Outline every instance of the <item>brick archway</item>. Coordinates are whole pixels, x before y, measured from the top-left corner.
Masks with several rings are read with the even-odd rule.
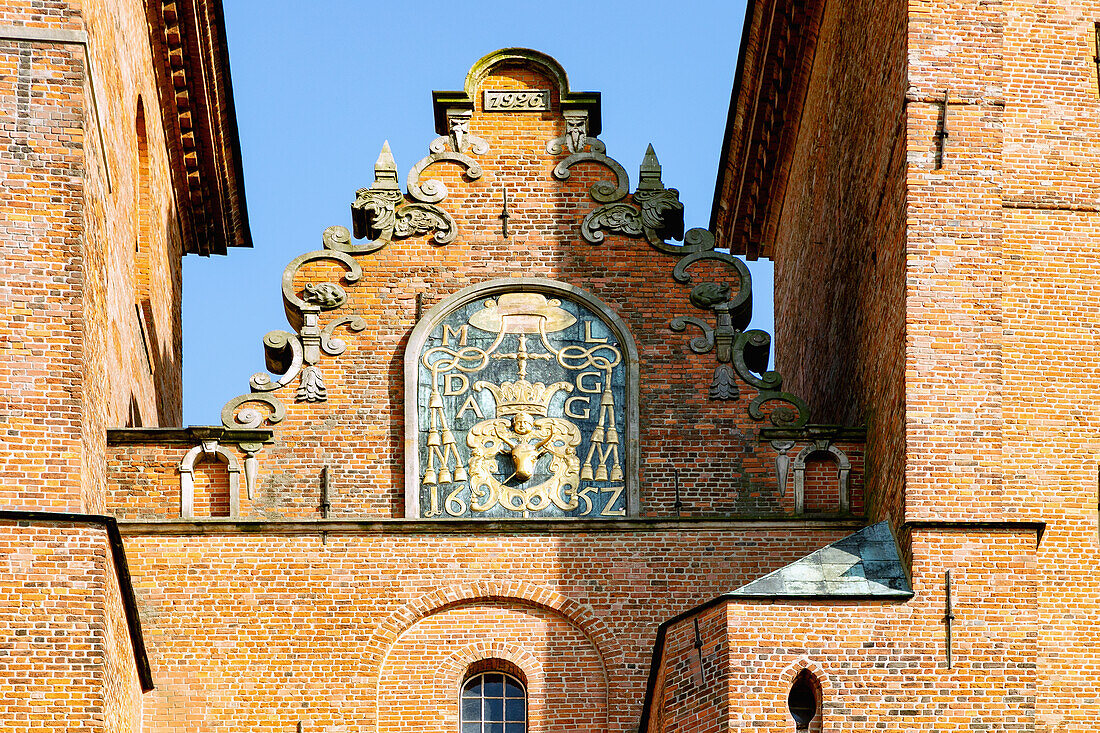
[[[818,679],[823,692],[834,692],[834,687],[830,677],[822,665],[808,656],[803,655],[790,664],[779,676],[780,683],[788,688],[802,670],[809,670]]]
[[[479,601],[510,601],[538,606],[556,612],[580,629],[592,644],[602,663],[604,677],[607,681],[608,709],[612,708],[613,686],[609,683],[622,663],[621,647],[607,626],[591,608],[557,592],[527,581],[482,581],[473,583],[442,587],[409,602],[389,615],[372,634],[365,647],[363,657],[366,667],[366,684],[371,705],[368,723],[377,732],[380,675],[388,653],[400,635],[412,627],[416,622],[433,614],[453,607]]]

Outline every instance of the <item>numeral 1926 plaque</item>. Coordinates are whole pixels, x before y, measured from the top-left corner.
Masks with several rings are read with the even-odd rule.
[[[550,109],[550,90],[484,90],[484,110],[490,112],[529,112],[546,111]]]

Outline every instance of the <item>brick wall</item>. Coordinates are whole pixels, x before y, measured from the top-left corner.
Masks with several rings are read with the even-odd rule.
[[[912,515],[1033,517],[1049,524],[1037,551],[1039,616],[1036,731],[1084,730],[1100,716],[1100,705],[1092,695],[1098,606],[1096,518],[1099,415],[1083,405],[1095,404],[1100,390],[1095,364],[1100,351],[1094,314],[1100,312],[1100,292],[1096,288],[1098,187],[1092,174],[1098,154],[1094,21],[1100,20],[1100,6],[1055,3],[1032,5],[937,4],[915,17],[910,29],[911,107],[922,109],[919,127],[910,129],[910,200],[912,276],[912,306],[911,403],[920,408],[920,449],[930,460],[915,461],[909,473]],[[942,108],[924,100],[950,86],[951,129],[944,172],[934,174],[927,162],[935,127],[929,118]],[[947,381],[956,384],[961,373],[966,379],[951,392],[952,407],[942,407]],[[933,64],[950,37],[951,66]],[[936,454],[950,459],[931,466]]]
[[[529,532],[498,527],[475,532],[454,523],[447,529],[412,520],[363,526],[288,528],[276,524],[236,530],[233,525],[123,526],[157,687],[145,697],[145,731],[227,731],[257,733],[304,722],[305,730],[389,731],[454,729],[460,675],[479,658],[510,660],[530,677],[541,674],[530,731],[630,730],[636,727],[657,623],[850,532],[844,528],[689,527],[587,530],[574,521]]]
[[[535,605],[481,600],[446,608],[413,624],[391,647],[379,676],[378,701],[378,723],[380,730],[459,730],[459,702],[456,694],[472,664],[513,661],[527,683],[528,730],[607,730],[609,685],[607,663],[581,626],[555,611]]]
[[[597,247],[580,239],[580,220],[597,205],[588,190],[611,173],[598,163],[581,162],[564,182],[550,175],[563,156],[546,153],[546,142],[564,132],[556,81],[536,65],[492,68],[480,89],[551,88],[553,113],[495,114],[481,111],[479,89],[470,131],[488,142],[479,180],[467,180],[453,162],[433,165],[421,179],[439,179],[450,193],[439,205],[453,215],[460,231],[455,242],[439,247],[422,235],[396,241],[372,255],[356,255],[363,277],[343,285],[348,302],[321,317],[321,326],[351,315],[363,319],[361,332],[336,331],[348,350],[319,362],[328,397],[323,403],[295,402],[296,380],[275,393],[287,410],[259,455],[259,481],[250,499],[242,483],[239,518],[213,521],[199,507],[224,507],[226,467],[207,459],[195,479],[196,521],[180,521],[180,461],[195,444],[176,437],[113,431],[108,455],[111,511],[126,522],[127,546],[159,685],[146,701],[145,730],[257,731],[296,725],[362,731],[453,729],[462,673],[480,659],[503,658],[532,679],[532,731],[627,730],[637,725],[656,623],[721,592],[728,591],[848,533],[859,523],[794,520],[791,468],[786,491],[780,496],[775,450],[747,410],[758,389],[742,383],[740,398],[724,403],[707,398],[716,358],[691,353],[688,334],[671,332],[669,321],[677,315],[706,316],[687,301],[691,287],[671,279],[678,256],[658,253],[642,240],[612,233]],[[554,278],[586,288],[624,319],[639,348],[642,521],[496,524],[405,521],[403,355],[419,313],[466,286],[500,277]],[[808,506],[836,512],[837,466],[813,460],[806,471]],[[309,283],[337,282],[345,264],[310,262],[288,282],[296,295]],[[862,512],[862,441],[849,435],[835,441],[852,461],[853,510]],[[705,261],[691,267],[692,283],[733,277],[719,262]],[[330,467],[330,518],[321,519],[320,474]],[[679,470],[684,521],[649,521],[674,516],[674,468]],[[503,237],[498,224],[504,186],[509,191],[510,237]],[[797,432],[790,458],[810,444],[810,436]],[[227,439],[223,446],[241,463],[246,455]],[[737,525],[731,517],[757,518]]]
[[[88,222],[90,248],[102,257],[94,282],[105,291],[96,332],[104,341],[104,356],[93,376],[106,389],[106,424],[113,427],[136,424],[148,426],[179,425],[182,419],[182,249],[165,134],[166,124],[161,107],[145,10],[140,3],[104,0],[85,7],[84,14],[93,51],[103,50],[102,62],[93,55],[113,187],[109,195],[100,179],[94,220]]]
[[[140,718],[140,690],[130,640],[122,611],[118,586],[104,532],[75,524],[0,523],[0,673],[0,714],[5,730],[13,733],[57,731],[135,731]]]
[[[144,11],[139,4],[91,3],[75,11],[60,3],[40,17],[16,15],[9,22],[87,32],[93,74],[85,69],[82,45],[37,41],[4,41],[2,49],[11,85],[0,91],[6,125],[4,129],[4,236],[7,291],[3,298],[6,326],[7,420],[2,459],[10,476],[24,484],[8,506],[97,510],[102,507],[105,464],[101,453],[106,425],[126,425],[132,401],[148,424],[181,419],[179,313],[181,289],[180,246],[171,204],[165,147]],[[139,172],[136,120],[138,97],[143,96],[149,140],[148,271],[157,288],[148,288],[147,332],[156,379],[151,374],[137,321],[134,252],[137,237]],[[32,485],[45,486],[47,481],[56,482],[48,493],[38,497]],[[91,96],[94,83],[99,115],[95,113]],[[100,132],[108,147],[100,149]]]
[[[782,209],[774,242],[775,280],[776,363],[793,390],[809,401],[815,422],[868,426],[869,515],[876,519],[891,517],[896,525],[902,520],[905,449],[904,399],[905,135],[905,5],[896,2],[878,3],[849,0],[825,3],[796,140],[793,145]]]
[[[1098,593],[1095,581],[1098,421],[1095,411],[1097,337],[1097,237],[1095,24],[1100,8],[1059,2],[1002,4],[949,0],[905,5],[826,4],[784,200],[767,204],[784,212],[775,244],[778,364],[825,420],[867,420],[867,512],[901,520],[1047,522],[1036,549],[1036,613],[1018,617],[1022,635],[1036,639],[1035,711],[1005,717],[1005,728],[1031,726],[1043,732],[1083,730],[1099,716],[1091,687]],[[915,552],[911,566],[918,594],[959,556],[927,566]],[[1027,600],[1005,587],[980,599],[990,614]],[[991,562],[999,562],[1000,540],[988,539]],[[757,65],[755,37],[745,57]],[[749,94],[768,94],[766,84]]]
[[[670,626],[665,637],[660,661],[654,672],[657,676],[650,700],[646,732],[687,730],[712,733],[729,729],[731,659],[729,652],[730,636],[727,621],[727,609],[723,603],[700,613],[685,621]]]
[[[321,519],[321,468],[330,464],[330,518],[351,517],[396,518],[404,515],[396,507],[386,514],[359,503],[371,486],[364,484],[361,472],[308,455],[303,456],[291,445],[276,443],[259,452],[257,486],[251,497],[247,496],[243,475],[241,480],[239,517],[247,519]],[[113,431],[112,445],[107,446],[110,478],[108,502],[115,517],[131,520],[171,519],[180,517],[180,463],[194,444],[172,441],[150,442],[122,431]],[[681,470],[682,516],[738,516],[751,517],[790,516],[795,515],[794,468],[788,466],[786,491],[780,496],[775,476],[774,454],[766,442],[753,447],[762,454],[758,462],[772,473],[762,484],[770,500],[762,506],[740,506],[720,490],[704,494],[687,470]],[[806,463],[804,512],[816,515],[837,516],[839,503],[839,479],[836,459],[813,457]],[[200,459],[195,465],[195,516],[212,516],[209,511],[199,512],[200,505],[228,507],[229,474],[225,463],[212,459]],[[850,488],[852,514],[860,516],[864,507],[862,445],[846,440],[837,442],[851,461]],[[676,515],[670,498],[670,506],[647,512],[650,517],[672,517]],[[242,466],[247,455],[232,443],[224,446]],[[658,489],[648,482],[642,484],[643,501],[649,500]],[[789,453],[792,458],[810,442],[801,441]],[[712,481],[734,481],[737,477],[717,476]],[[663,469],[671,475],[671,465]]]
[[[1034,531],[913,530],[912,536],[913,561],[922,574],[914,579],[915,599],[904,604],[838,599],[807,603],[794,600],[749,603],[733,601],[698,616],[703,631],[707,617],[718,615],[726,622],[723,643],[728,645],[728,687],[719,709],[727,716],[729,730],[790,732],[796,729],[788,708],[788,695],[799,672],[809,670],[819,686],[819,713],[811,731],[964,731],[979,726],[1006,731],[1036,730],[1033,704],[1037,690],[1039,652],[1034,631],[1038,616]],[[710,690],[695,683],[681,659],[694,640],[693,617],[668,629],[661,700],[663,725],[650,730],[705,730],[717,713],[690,716]],[[951,569],[954,608],[952,668],[946,667],[946,644],[944,571]]]
[[[127,422],[132,400],[147,422],[180,420],[180,245],[168,182],[166,153],[143,3],[106,0],[86,3],[56,2],[6,5],[0,12],[0,24],[51,38],[43,40],[0,40],[0,349],[0,509],[99,513],[106,503],[106,427]],[[141,687],[121,593],[104,530],[82,524],[30,525],[4,523],[0,552],[0,613],[4,614],[4,658],[0,665],[0,720],[11,731],[137,731],[141,723]],[[156,377],[145,364],[136,313],[134,251],[140,181],[135,119],[139,94],[144,96],[148,141],[148,278],[148,330]]]
[[[82,391],[84,254],[81,227],[84,206],[85,68],[79,46],[5,40],[0,43],[0,63],[5,84],[0,87],[0,115],[3,119],[0,170],[4,183],[0,191],[0,375],[0,422],[3,428],[0,440],[0,503],[35,509],[79,510],[85,490],[82,472]],[[80,19],[60,3],[44,8],[39,22],[53,28],[74,29]],[[25,19],[5,12],[3,21],[15,25]]]

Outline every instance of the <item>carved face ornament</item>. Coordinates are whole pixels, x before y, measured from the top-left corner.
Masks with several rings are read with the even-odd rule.
[[[449,123],[452,145],[455,152],[462,152],[469,134],[469,124],[470,120],[468,116],[460,116],[456,115],[449,118]]]
[[[587,135],[587,118],[582,115],[574,115],[565,117],[567,126],[566,137],[567,145],[570,153],[576,153],[583,149]]]

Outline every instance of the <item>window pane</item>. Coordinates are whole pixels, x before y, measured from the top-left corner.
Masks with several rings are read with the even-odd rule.
[[[525,691],[522,683],[508,675],[497,672],[488,672],[474,676],[463,685],[461,697],[461,733],[526,733],[526,706]]]
[[[503,697],[504,684],[503,686],[504,678],[502,674],[487,674],[485,677],[485,691],[484,693],[486,697]]]

